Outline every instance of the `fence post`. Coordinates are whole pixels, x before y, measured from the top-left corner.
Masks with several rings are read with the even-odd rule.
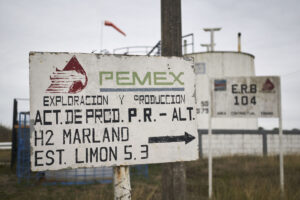
[[[267,131],[260,129],[259,128],[259,132],[262,134],[262,138],[263,150],[263,156],[267,156]]]
[[[202,139],[202,134],[200,130],[198,130],[198,136],[199,150],[199,157],[202,158],[203,158],[203,154]]]

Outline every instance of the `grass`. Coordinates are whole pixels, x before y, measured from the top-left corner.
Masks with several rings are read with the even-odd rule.
[[[278,157],[258,157],[250,156],[244,157],[234,157],[218,158],[214,159],[213,168],[213,189],[214,195],[213,199],[229,200],[270,200],[280,200],[279,179],[279,162]],[[40,184],[33,185],[17,184],[17,180],[15,174],[6,166],[2,165],[0,168],[0,199],[32,199],[55,200],[64,199],[68,200],[75,199],[77,200],[82,199],[94,199],[109,200],[113,199],[113,184],[98,184],[74,186],[44,186]],[[161,175],[163,164],[159,165],[149,165],[149,178],[135,176],[131,176],[132,194],[132,200],[150,200],[161,199]],[[207,183],[207,159],[201,159],[193,162],[186,162],[187,182],[187,191],[189,200],[207,199],[208,184]],[[283,199],[296,200],[300,199],[300,155],[285,156],[285,195]]]
[[[0,163],[10,163],[11,157],[11,150],[0,150]]]
[[[277,157],[232,157],[228,158],[222,158],[214,159],[213,170],[213,187],[214,199],[230,200],[247,199],[252,199],[273,200],[280,199],[279,178],[279,161]],[[207,160],[202,160],[187,164],[188,189],[189,199],[207,199],[208,184],[207,183]],[[300,183],[300,156],[285,156],[285,199],[300,199],[300,193],[299,189]],[[198,179],[192,178],[194,177],[198,177]],[[200,168],[202,170],[196,170]]]

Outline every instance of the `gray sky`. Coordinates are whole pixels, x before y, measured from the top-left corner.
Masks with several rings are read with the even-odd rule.
[[[0,85],[1,96],[0,101],[0,123],[11,127],[12,115],[12,106],[13,98],[29,98],[28,51],[83,52],[89,52],[100,49],[101,20],[107,20],[112,21],[126,33],[126,38],[108,26],[103,29],[103,47],[111,52],[115,48],[140,45],[154,46],[160,38],[160,0],[77,0],[49,0],[45,1],[37,0],[18,1],[14,0],[0,0],[0,58],[1,62]],[[300,67],[298,63],[298,53],[300,53],[300,0],[225,0],[182,0],[182,34],[195,33],[195,51],[205,51],[199,43],[209,43],[209,34],[202,31],[203,27],[222,27],[222,31],[216,34],[216,50],[236,50],[236,32],[242,32],[242,51],[255,55],[256,75],[280,75],[282,79],[282,93],[283,125],[284,129],[300,128],[300,107],[298,103],[300,88]],[[260,125],[269,128],[277,125],[274,120],[262,120]],[[22,106],[26,110],[26,102]]]

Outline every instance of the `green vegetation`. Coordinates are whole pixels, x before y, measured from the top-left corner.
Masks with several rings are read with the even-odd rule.
[[[234,157],[218,158],[214,159],[214,178],[213,183],[214,199],[227,200],[245,200],[249,199],[262,200],[280,200],[279,179],[279,164],[278,157],[248,157]],[[64,199],[68,200],[75,199],[77,200],[82,199],[86,200],[93,199],[109,200],[113,199],[113,184],[98,184],[74,186],[45,186],[40,182],[34,185],[18,184],[15,174],[6,166],[2,165],[0,168],[0,199],[34,199],[55,200]],[[148,200],[161,199],[161,172],[163,165],[149,165],[149,178],[134,176],[131,177],[132,191],[132,200]],[[188,199],[191,200],[207,199],[208,184],[207,183],[207,159],[202,159],[192,162],[186,162]],[[284,199],[295,200],[300,199],[300,156],[285,156],[285,195]]]
[[[11,137],[12,133],[11,129],[1,124],[0,125],[0,142],[11,142]]]

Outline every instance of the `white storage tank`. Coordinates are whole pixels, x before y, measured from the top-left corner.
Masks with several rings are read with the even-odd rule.
[[[213,52],[204,52],[189,54],[185,56],[189,57],[193,57],[195,64],[195,69],[197,80],[197,89],[196,93],[197,99],[198,129],[208,129],[209,105],[209,78],[220,78],[224,77],[245,76],[255,76],[254,56],[248,53],[236,52],[215,51]],[[249,118],[250,119],[224,118],[212,118],[212,129],[257,129],[258,127],[257,119]]]

